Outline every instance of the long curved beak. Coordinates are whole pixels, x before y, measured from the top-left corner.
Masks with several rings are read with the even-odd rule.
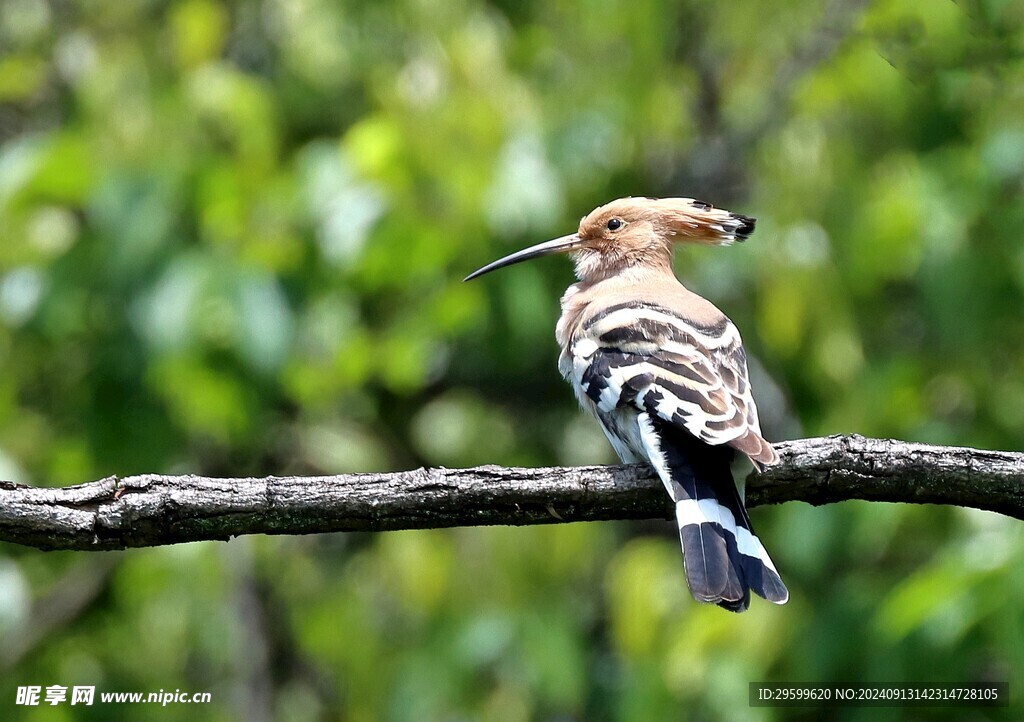
[[[577,234],[573,233],[562,237],[540,243],[509,255],[493,262],[477,270],[465,277],[463,281],[468,281],[495,270],[528,260],[550,254],[571,251],[582,246],[583,242]]]

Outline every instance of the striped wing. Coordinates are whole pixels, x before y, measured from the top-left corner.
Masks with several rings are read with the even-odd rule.
[[[777,459],[775,451],[761,435],[756,409],[749,387],[745,354],[737,328],[724,316],[715,324],[703,325],[661,306],[645,302],[632,302],[611,307],[590,319],[583,327],[583,334],[572,346],[573,372],[580,387],[604,416],[623,406],[633,406],[686,431],[709,445],[728,445],[746,454],[757,464],[769,464]]]

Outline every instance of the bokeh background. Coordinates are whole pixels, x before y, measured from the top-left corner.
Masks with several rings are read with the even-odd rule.
[[[676,261],[681,279],[724,309],[743,331],[769,439],[847,433],[1020,451],[1024,441],[1024,3],[1017,0],[554,1],[412,0],[4,0],[0,5],[0,479],[59,486],[122,473],[163,472],[230,476],[410,469],[422,465],[611,463],[614,457],[594,423],[582,417],[555,368],[557,300],[572,274],[565,259],[545,259],[463,285],[464,274],[514,249],[568,232],[590,208],[622,195],[693,196],[760,218],[754,238],[730,249],[687,249]],[[695,605],[687,595],[671,523],[652,522],[245,539],[103,554],[51,553],[0,545],[0,716],[4,719],[563,720],[776,719],[783,711],[747,707],[748,682],[872,685],[1020,681],[1024,672],[1024,537],[1020,523],[977,510],[854,502],[819,509],[794,502],[753,516],[793,594],[786,608],[757,603],[742,617]],[[15,708],[16,685],[95,685],[98,691],[211,691],[212,705]],[[877,718],[878,710],[846,710],[845,719]]]

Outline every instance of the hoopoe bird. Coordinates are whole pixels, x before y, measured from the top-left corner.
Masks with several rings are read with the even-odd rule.
[[[466,277],[467,281],[499,268],[553,253],[572,253],[578,280],[563,294],[556,336],[561,349],[558,365],[584,409],[595,417],[623,463],[647,463],[655,470],[675,504],[687,583],[694,598],[738,613],[749,608],[751,591],[771,602],[785,604],[789,593],[753,528],[743,502],[743,488],[734,481],[730,467],[736,450],[747,456],[758,470],[778,459],[772,445],[763,438],[749,384],[746,357],[737,328],[716,306],[681,285],[672,270],[673,245],[676,241],[723,246],[747,239],[754,229],[756,220],[687,198],[623,198],[597,208],[582,219],[577,232],[529,247],[485,266]]]

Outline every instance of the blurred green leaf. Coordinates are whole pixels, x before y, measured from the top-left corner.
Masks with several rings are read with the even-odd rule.
[[[759,218],[757,234],[732,248],[681,249],[675,267],[686,284],[721,307],[742,330],[765,431],[770,439],[842,432],[1018,450],[1024,423],[1024,250],[1022,93],[1024,24],[1020,3],[826,3],[591,2],[146,0],[142,2],[7,0],[0,11],[0,477],[46,485],[148,471],[228,476],[382,471],[430,465],[610,463],[612,450],[558,375],[553,328],[572,264],[554,257],[463,284],[465,274],[510,251],[572,231],[584,212],[617,196],[691,196]],[[45,603],[55,584],[84,557],[5,547],[0,555],[0,636],[37,639],[0,686],[0,719],[12,716],[13,684],[94,684],[107,691],[211,690],[215,701],[199,713],[212,719],[786,719],[784,711],[746,706],[748,682],[853,685],[1017,680],[1024,670],[1021,547],[1017,521],[929,506],[853,504],[756,510],[753,521],[793,593],[785,608],[757,603],[742,617],[694,604],[687,592],[672,524],[605,524],[257,539],[123,553],[110,581],[79,609]],[[105,719],[102,707],[32,708],[27,716]],[[166,706],[160,717],[194,719],[191,705]],[[146,706],[124,706],[125,719],[146,718]]]

